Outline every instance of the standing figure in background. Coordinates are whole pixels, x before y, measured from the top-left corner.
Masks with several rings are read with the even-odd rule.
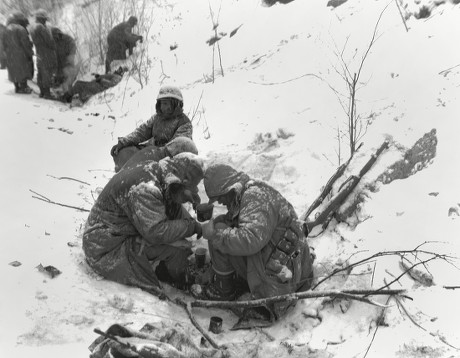
[[[112,147],[111,152],[115,165],[116,171],[120,169],[127,161],[133,155],[143,148],[152,146],[157,147],[163,147],[172,140],[179,137],[186,137],[192,140],[193,128],[191,121],[183,112],[183,97],[181,92],[177,87],[171,86],[162,86],[159,91],[156,102],[156,114],[127,136],[118,138],[118,143]]]
[[[53,83],[53,78],[57,68],[56,47],[50,28],[45,25],[49,18],[46,11],[41,9],[40,9],[35,12],[35,18],[36,22],[31,31],[31,36],[36,50],[37,66],[37,83],[40,89],[40,97],[47,99],[54,99],[50,92],[50,89]]]
[[[62,89],[64,93],[68,92],[77,75],[77,69],[75,65],[76,47],[75,40],[70,35],[63,33],[58,27],[52,27],[51,32],[56,45],[57,65],[56,77],[54,81],[55,85],[62,85]]]
[[[8,17],[6,30],[3,36],[3,44],[6,57],[6,63],[8,71],[8,77],[10,81],[14,83],[16,93],[30,94],[33,90],[27,85],[27,80],[32,80],[34,72],[33,55],[33,45],[29,38],[29,34],[27,30],[27,26],[29,22],[25,16],[19,12],[14,12]]]
[[[6,53],[4,49],[3,41],[3,37],[6,31],[6,27],[3,23],[3,19],[1,24],[0,22],[0,69],[6,69]],[[0,17],[1,20],[3,18],[1,17]]]
[[[126,53],[127,49],[129,51],[129,55],[133,55],[133,49],[136,45],[137,41],[143,42],[143,37],[139,35],[132,33],[133,27],[137,25],[138,19],[134,16],[130,16],[128,20],[117,25],[110,31],[107,37],[108,48],[106,56],[105,69],[106,73],[111,72],[111,65],[112,61],[117,60],[124,60],[127,58]]]

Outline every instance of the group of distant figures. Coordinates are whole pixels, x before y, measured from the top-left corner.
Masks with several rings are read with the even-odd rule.
[[[110,31],[107,37],[108,48],[105,63],[105,74],[94,74],[93,81],[81,81],[76,79],[79,70],[76,61],[77,46],[74,38],[57,27],[48,26],[49,18],[48,14],[43,8],[34,12],[35,24],[30,24],[28,19],[22,12],[14,11],[7,17],[6,24],[0,24],[0,68],[8,70],[8,78],[15,86],[15,93],[28,94],[33,92],[27,81],[33,79],[35,69],[33,56],[36,56],[37,82],[40,91],[39,98],[61,100],[65,102],[70,102],[75,99],[85,102],[93,95],[114,86],[119,83],[127,67],[118,67],[113,73],[110,66],[114,60],[125,60],[128,52],[131,56],[138,41],[143,42],[143,37],[132,32],[133,28],[139,22],[135,16],[131,16],[128,20],[117,25]],[[60,95],[54,95],[50,89],[60,87]]]

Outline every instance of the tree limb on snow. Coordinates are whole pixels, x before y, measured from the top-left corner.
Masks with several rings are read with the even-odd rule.
[[[294,293],[260,299],[241,301],[211,301],[199,300],[191,301],[191,307],[197,307],[208,308],[212,307],[223,308],[243,308],[261,306],[265,306],[272,303],[279,302],[291,302],[303,299],[326,297],[337,298],[347,298],[363,302],[381,307],[385,307],[380,304],[374,302],[369,299],[359,296],[386,295],[401,295],[407,291],[403,289],[398,289],[394,290],[349,290],[339,291],[335,290],[325,291],[310,291]]]
[[[38,195],[39,196],[34,196],[33,194],[32,198],[33,198],[52,204],[60,206],[74,209],[85,212],[90,212],[90,210],[83,208],[70,205],[64,204],[57,202],[55,202],[51,200],[43,195],[36,192],[30,189],[28,190],[34,194]]]
[[[389,141],[384,141],[377,151],[376,151],[361,169],[358,175],[352,175],[345,181],[327,205],[313,221],[308,221],[307,218],[315,208],[321,204],[321,203],[331,190],[334,183],[344,172],[352,157],[338,169],[336,173],[329,180],[324,190],[302,217],[306,222],[307,231],[310,232],[314,227],[323,223],[334,213],[338,210],[358,184],[362,177],[369,171],[383,151],[389,147]]]
[[[217,349],[221,349],[225,347],[223,347],[219,346],[209,335],[201,326],[197,321],[193,315],[192,310],[192,304],[189,302],[185,302],[181,299],[180,298],[176,298],[175,302],[181,306],[185,309],[192,323],[197,329],[213,347]]]

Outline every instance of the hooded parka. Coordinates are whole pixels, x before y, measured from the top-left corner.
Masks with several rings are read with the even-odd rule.
[[[191,121],[183,112],[181,101],[172,114],[173,115],[167,116],[160,111],[159,104],[156,105],[156,114],[142,124],[127,136],[118,138],[119,142],[125,147],[130,146],[135,146],[143,142],[148,141],[147,145],[154,145],[158,147],[162,147],[173,139],[179,137],[185,137],[193,139],[193,127]]]
[[[111,29],[107,37],[107,41],[108,47],[106,57],[106,73],[110,72],[110,65],[112,61],[117,60],[124,60],[127,58],[126,53],[127,49],[129,51],[129,55],[133,54],[133,49],[136,45],[136,41],[142,40],[142,36],[132,33],[132,29],[137,23],[137,18],[132,16],[128,20],[117,25]]]
[[[56,77],[56,84],[64,83],[63,90],[66,93],[69,89],[76,76],[75,59],[77,49],[75,41],[70,35],[63,33],[60,29],[56,27],[52,27],[51,31],[56,47],[57,66]]]
[[[188,152],[195,154],[199,154],[196,146],[192,140],[186,137],[177,137],[170,141],[163,147],[148,146],[142,149],[138,149],[135,147],[130,147],[122,149],[114,159],[115,161],[115,171],[117,172],[121,169],[141,165],[146,161],[155,161],[157,162],[166,157],[173,157],[179,153]]]
[[[152,267],[154,262],[164,261],[173,278],[185,272],[186,259],[192,250],[177,247],[177,243],[195,233],[195,222],[183,206],[172,201],[168,195],[168,191],[171,185],[182,184],[196,194],[198,190],[196,187],[203,177],[203,161],[191,153],[183,153],[173,158],[168,158],[158,162],[145,162],[145,165],[122,170],[113,176],[104,188],[90,212],[83,236],[83,248],[88,264],[99,274],[108,279],[124,284],[148,289],[160,285]]]
[[[312,261],[307,241],[303,233],[296,213],[292,205],[275,189],[262,181],[252,180],[245,173],[237,171],[228,165],[224,164],[212,164],[205,172],[204,184],[207,195],[212,201],[234,189],[235,199],[231,204],[227,205],[228,211],[224,218],[219,219],[229,227],[222,229],[217,229],[214,238],[208,240],[212,263],[214,270],[226,274],[233,269],[241,277],[246,279],[254,299],[280,295],[310,289],[312,277]],[[289,304],[280,303],[268,307],[276,319],[284,313]]]
[[[49,89],[53,83],[53,76],[57,69],[56,45],[52,36],[50,28],[46,24],[47,18],[43,11],[37,11],[36,17],[36,21],[31,30],[31,36],[36,50],[37,74],[37,83],[40,88]]]
[[[3,44],[6,58],[9,80],[14,83],[20,83],[33,78],[33,71],[34,67],[33,60],[33,45],[29,37],[29,34],[26,27],[28,23],[28,21],[22,13],[14,13],[7,18],[7,26],[3,38]]]

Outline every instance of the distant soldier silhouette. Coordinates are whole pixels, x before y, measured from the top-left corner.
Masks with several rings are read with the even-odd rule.
[[[111,72],[111,65],[112,61],[117,60],[124,60],[127,58],[126,53],[127,49],[129,51],[129,55],[133,55],[133,49],[136,45],[137,41],[143,42],[143,37],[139,35],[132,33],[133,27],[137,25],[138,21],[137,17],[131,15],[128,20],[117,25],[110,31],[107,37],[108,48],[106,56],[105,69],[106,73]]]
[[[29,34],[27,30],[27,26],[29,22],[25,16],[19,12],[14,12],[7,18],[7,26],[2,38],[6,59],[6,64],[8,71],[8,77],[10,81],[14,83],[16,93],[30,94],[33,90],[27,85],[27,80],[32,79],[34,71],[33,56],[33,45],[29,38]]]

